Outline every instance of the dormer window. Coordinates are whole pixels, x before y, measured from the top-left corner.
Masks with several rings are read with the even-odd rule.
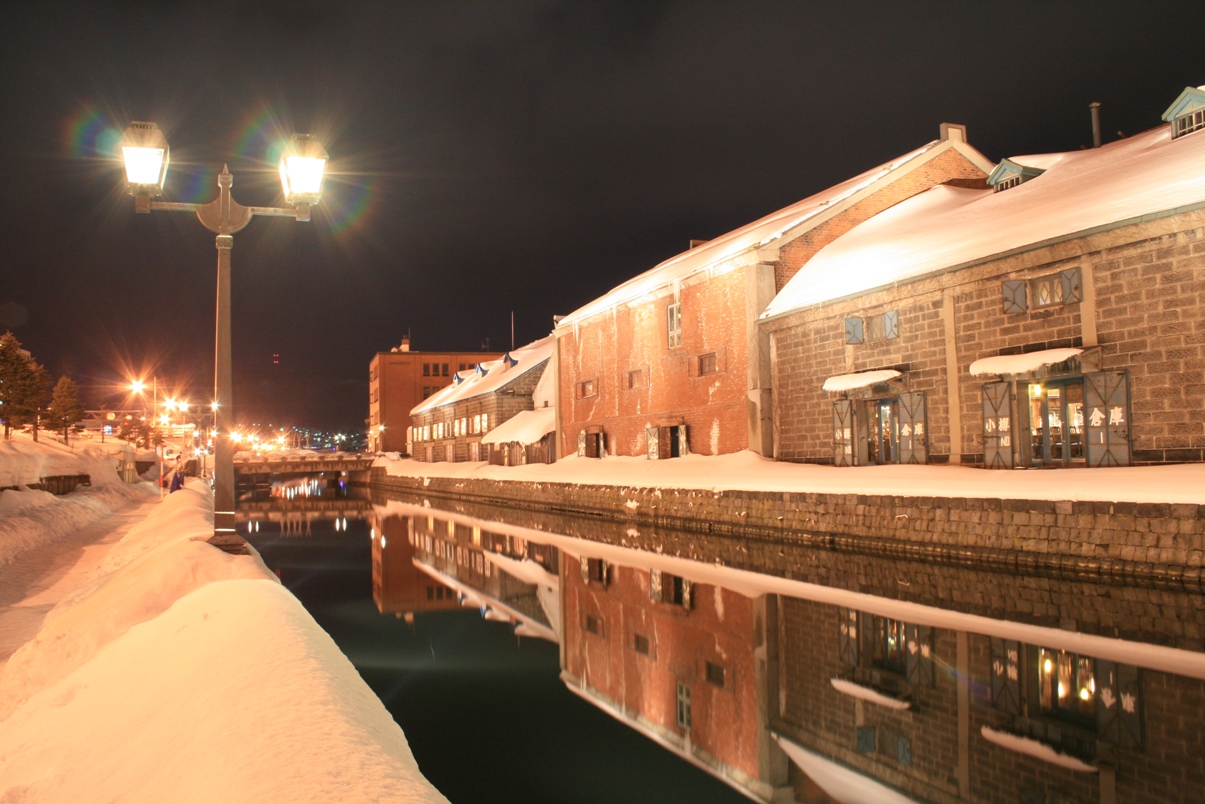
[[[1041,156],[1037,157],[1020,157],[1016,159],[1003,159],[990,174],[986,180],[987,184],[992,187],[995,192],[1000,192],[1017,186],[1044,173],[1046,168],[1028,164],[1029,159],[1046,161],[1046,157]],[[1018,160],[1025,159],[1025,164]]]
[[[1161,119],[1171,124],[1171,135],[1174,139],[1205,128],[1205,87],[1186,87],[1184,90],[1164,113]]]
[[[1017,186],[1022,183],[1022,177],[1018,174],[1014,174],[1004,179],[994,185],[994,192],[1000,192],[1011,188]]]

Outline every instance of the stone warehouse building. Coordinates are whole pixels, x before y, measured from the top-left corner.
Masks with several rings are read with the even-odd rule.
[[[521,412],[532,410],[534,394],[552,354],[553,338],[549,336],[503,355],[499,360],[480,363],[473,369],[453,373],[452,383],[411,410],[413,424],[409,435],[410,451],[415,459],[428,462],[483,461],[489,457],[480,444],[484,435]]]
[[[699,243],[564,317],[555,330],[560,381],[559,434],[561,452],[593,457],[611,454],[670,458],[690,452],[712,455],[748,449],[772,455],[771,397],[768,343],[757,327],[757,317],[785,283],[823,247],[864,220],[932,186],[982,187],[993,164],[966,143],[963,127],[944,124],[938,140],[715,239]]]
[[[1200,130],[1205,91],[1190,88],[1167,110],[1167,125],[1091,150],[1005,159],[991,174],[987,190],[946,185],[931,188],[862,223],[817,253],[781,291],[761,319],[771,342],[777,459],[842,465],[955,462],[993,468],[1146,464],[1205,460],[1205,133]]]
[[[502,354],[495,352],[426,352],[410,351],[410,338],[404,338],[399,346],[388,351],[377,353],[369,363],[369,412],[368,450],[375,452],[408,452],[407,438],[411,424],[410,411],[417,405],[453,382],[452,374],[474,368],[481,362],[498,359]]]

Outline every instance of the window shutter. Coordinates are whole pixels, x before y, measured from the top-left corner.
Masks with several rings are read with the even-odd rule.
[[[646,427],[646,444],[647,458],[651,460],[658,460],[660,456],[660,428],[654,427]]]
[[[1096,372],[1084,374],[1084,419],[1086,435],[1087,464],[1091,467],[1130,465],[1128,377],[1126,372]]]
[[[1059,277],[1062,288],[1062,299],[1064,304],[1077,303],[1083,301],[1083,294],[1081,278],[1081,269],[1078,267],[1070,269],[1064,270],[1060,272]]]
[[[692,607],[692,598],[693,586],[692,582],[686,579],[682,579],[682,607],[689,611]]]
[[[1138,669],[1133,666],[1120,664],[1097,658],[1095,666],[1097,736],[1101,741],[1123,748],[1134,748],[1142,745],[1141,701]]]
[[[1019,642],[992,637],[991,642],[991,687],[993,708],[1013,715],[1021,715],[1020,683],[1021,664],[1020,657],[1020,647]]]
[[[934,678],[932,648],[932,627],[908,625],[906,631],[906,674],[908,682],[914,686],[921,687],[932,687],[934,683]]]
[[[917,392],[900,394],[898,400],[899,433],[898,437],[899,453],[899,464],[927,464],[926,402],[924,393]]]
[[[857,667],[859,663],[858,618],[858,611],[841,607],[838,611],[839,623],[839,656],[842,663],[849,667]]]
[[[584,430],[578,433],[578,440],[577,453],[578,457],[586,457],[586,434]]]
[[[590,579],[589,574],[589,562],[587,557],[583,556],[578,558],[579,560],[582,582],[588,584]]]
[[[1003,312],[1007,314],[1026,312],[1028,308],[1027,291],[1027,282],[1023,280],[1004,281],[1002,286],[1003,294]]]
[[[983,422],[984,462],[987,469],[1008,469],[1013,467],[1013,450],[1011,440],[1011,384],[1006,382],[984,384],[982,402]]]
[[[657,602],[662,602],[663,598],[662,585],[662,575],[660,569],[651,569],[649,575],[650,600]]]
[[[864,343],[864,323],[862,318],[845,318],[845,344],[860,344]]]
[[[887,339],[894,339],[899,337],[899,311],[888,311],[883,314],[884,322],[884,337]]]
[[[678,436],[679,456],[684,457],[689,454],[688,445],[688,426],[683,424],[678,426]]]
[[[834,442],[834,466],[853,466],[853,404],[851,400],[843,399],[835,401],[833,412]]]

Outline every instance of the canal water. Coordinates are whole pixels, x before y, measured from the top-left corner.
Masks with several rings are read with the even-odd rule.
[[[302,481],[274,485],[271,494],[239,501],[240,530],[343,650],[404,730],[423,773],[454,803],[512,800],[558,802],[799,800],[903,800],[891,796],[989,801],[1193,801],[1205,784],[1205,760],[1199,750],[1205,713],[1205,600],[1198,589],[1081,577],[1063,567],[1007,573],[960,566],[645,528],[467,501],[380,496]]]

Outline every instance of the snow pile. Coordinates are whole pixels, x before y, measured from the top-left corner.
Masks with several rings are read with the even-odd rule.
[[[1128,467],[999,471],[952,465],[892,465],[857,467],[839,467],[779,462],[746,451],[718,456],[691,455],[670,460],[649,460],[643,457],[612,456],[601,460],[568,456],[554,463],[504,467],[478,462],[432,463],[381,456],[373,464],[392,476],[461,478],[610,485],[625,488],[650,488],[769,491],[938,497],[1205,504],[1205,464]]]
[[[117,464],[122,449],[120,443],[90,444],[73,448],[44,437],[36,443],[23,434],[14,433],[11,440],[0,439],[0,487],[36,484],[44,477],[64,475],[89,474],[94,485],[107,485],[120,483],[117,471]]]
[[[0,682],[0,800],[320,801],[347,800],[421,802],[445,800],[420,774],[401,730],[348,661],[292,595],[282,588],[256,555],[230,556],[202,542],[212,531],[212,502],[202,483],[171,495],[109,551],[92,581],[49,613],[38,636],[11,656]]]
[[[555,408],[550,406],[527,411],[522,411],[492,430],[481,439],[482,444],[498,444],[516,442],[526,445],[535,443],[556,429]]]
[[[1014,751],[1078,772],[1096,773],[1098,768],[1070,755],[1065,754],[1046,744],[1027,737],[993,729],[985,725],[981,729],[981,735],[988,741]]]
[[[773,732],[770,734],[795,765],[805,772],[809,778],[834,799],[845,804],[912,804],[912,799],[867,776],[807,749],[782,735]]]
[[[71,494],[57,497],[46,492],[22,488],[0,491],[0,566],[5,566],[26,552],[71,537],[83,527],[145,496],[145,490],[125,486],[118,478],[115,459],[97,446],[74,450],[52,441],[35,442],[17,435],[12,441],[0,441],[0,486],[34,484],[43,476],[87,474],[91,476],[92,486],[79,488]]]

